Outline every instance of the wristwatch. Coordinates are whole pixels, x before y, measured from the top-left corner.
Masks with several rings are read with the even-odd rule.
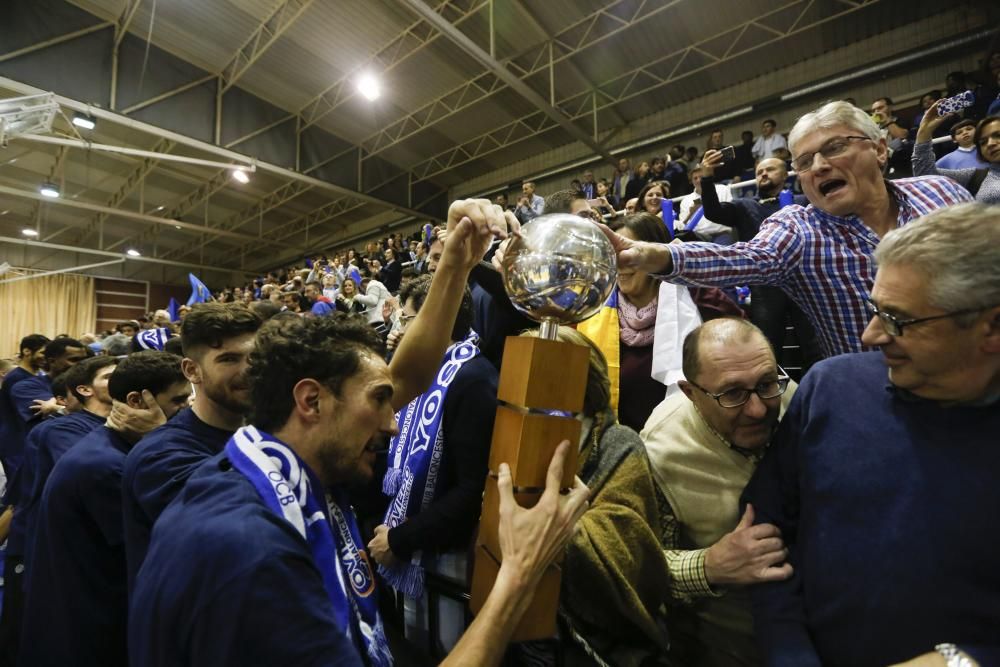
[[[960,650],[955,644],[949,643],[942,643],[935,646],[935,650],[945,659],[947,667],[974,667],[974,663],[964,654]]]

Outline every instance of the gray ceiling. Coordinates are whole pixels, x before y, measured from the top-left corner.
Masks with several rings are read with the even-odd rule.
[[[55,135],[76,137],[68,121],[75,100],[114,109],[116,117],[100,121],[88,141],[231,164],[242,154],[261,159],[249,185],[237,184],[225,169],[16,140],[0,151],[0,186],[17,192],[0,191],[0,237],[20,238],[22,227],[37,227],[54,254],[64,247],[112,253],[138,247],[148,262],[183,274],[184,267],[256,272],[316,247],[338,242],[397,221],[442,214],[448,189],[515,161],[594,136],[595,120],[599,133],[626,126],[657,111],[878,34],[942,7],[925,0],[443,0],[13,0],[14,20],[0,38],[0,98],[26,94],[25,84],[64,95],[64,115],[56,118]],[[80,68],[100,70],[89,82],[78,76],[56,79],[44,58],[50,53],[74,53]],[[412,8],[422,1],[484,53],[472,54],[459,37],[433,26]],[[384,95],[372,104],[355,92],[354,81],[367,70],[383,80]],[[27,196],[46,178],[65,184],[60,202],[40,202]],[[189,83],[187,90],[145,106],[140,103]],[[213,107],[219,86],[227,91],[217,123]],[[108,75],[116,77],[115,100],[108,99]]]

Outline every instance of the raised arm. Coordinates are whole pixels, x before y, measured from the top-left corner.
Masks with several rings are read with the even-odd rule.
[[[455,320],[470,271],[482,259],[494,236],[506,239],[508,223],[515,230],[520,227],[513,216],[487,200],[458,200],[451,205],[448,216],[448,231],[442,256],[425,302],[407,331],[390,363],[395,389],[392,403],[398,411],[429,387],[440,366],[440,361],[450,341],[451,325]]]

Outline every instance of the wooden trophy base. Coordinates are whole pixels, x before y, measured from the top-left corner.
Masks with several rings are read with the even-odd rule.
[[[581,423],[575,416],[582,410],[589,365],[589,349],[579,345],[531,337],[507,337],[499,381],[497,410],[490,455],[490,475],[487,479],[475,556],[470,607],[477,614],[493,586],[501,564],[501,551],[499,543],[499,496],[496,479],[500,463],[507,463],[511,470],[516,500],[522,507],[530,507],[537,503],[545,487],[548,467],[557,446],[563,440],[570,440],[571,446],[562,482],[563,489],[571,487],[575,476]],[[560,559],[544,573],[531,605],[515,631],[512,641],[524,641],[552,637],[556,631],[556,619],[561,581]]]

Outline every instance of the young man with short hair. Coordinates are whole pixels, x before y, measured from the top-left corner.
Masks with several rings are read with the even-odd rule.
[[[8,372],[0,389],[0,460],[8,480],[12,479],[20,465],[25,438],[30,430],[41,421],[33,408],[36,400],[46,400],[52,397],[51,388],[47,379],[39,374],[44,365],[44,348],[51,341],[41,334],[31,334],[20,341],[17,366]]]
[[[449,241],[425,304],[389,366],[381,359],[380,343],[369,327],[352,317],[272,320],[258,335],[251,365],[254,424],[238,430],[220,455],[206,462],[156,524],[147,560],[131,598],[128,645],[131,662],[146,667],[184,663],[221,667],[251,664],[387,665],[391,663],[377,610],[374,578],[342,486],[371,477],[374,451],[396,428],[393,412],[426,389],[438,368],[449,338],[439,323],[454,321],[469,271],[483,257],[493,233],[503,236],[504,219],[487,199],[454,202],[449,212]],[[443,665],[497,665],[546,568],[562,550],[584,508],[587,490],[578,480],[568,495],[558,494],[568,442],[557,448],[541,500],[531,511],[516,505],[509,468],[502,464],[497,472],[502,506],[499,538],[504,558],[493,590],[472,626]]]
[[[121,476],[126,454],[145,434],[110,418],[81,439],[54,467],[38,504],[36,528],[29,571],[20,660],[23,665],[127,666],[125,631],[127,616],[126,564],[122,528]],[[181,370],[181,357],[160,351],[145,351],[131,355],[116,366],[107,381],[107,391],[112,399],[136,409],[147,409],[153,401],[168,419],[187,405],[192,388]]]
[[[19,649],[23,600],[22,593],[26,593],[25,578],[30,571],[33,554],[33,538],[37,521],[37,506],[48,478],[57,461],[84,436],[101,424],[111,411],[111,400],[107,388],[108,379],[118,360],[108,357],[95,357],[73,366],[64,374],[68,391],[81,403],[81,410],[68,415],[52,418],[31,432],[25,450],[24,463],[19,473],[18,488],[27,492],[18,497],[11,528],[14,544],[8,544],[4,573],[5,577],[4,603],[0,620],[0,664],[15,664]]]
[[[957,146],[955,150],[945,155],[936,161],[935,166],[942,169],[988,169],[990,165],[982,159],[975,145],[975,133],[977,121],[971,119],[963,119],[951,126],[950,135]]]
[[[219,452],[233,432],[243,424],[244,416],[250,407],[249,386],[246,376],[247,358],[262,319],[254,312],[241,304],[208,303],[195,306],[182,324],[181,337],[184,354],[182,370],[195,389],[195,397],[190,408],[180,411],[176,417],[151,433],[129,451],[125,462],[122,481],[124,534],[130,586],[144,558],[150,532],[158,516],[180,490],[194,469],[206,459]],[[147,409],[149,420],[163,424],[166,420],[154,404]]]

